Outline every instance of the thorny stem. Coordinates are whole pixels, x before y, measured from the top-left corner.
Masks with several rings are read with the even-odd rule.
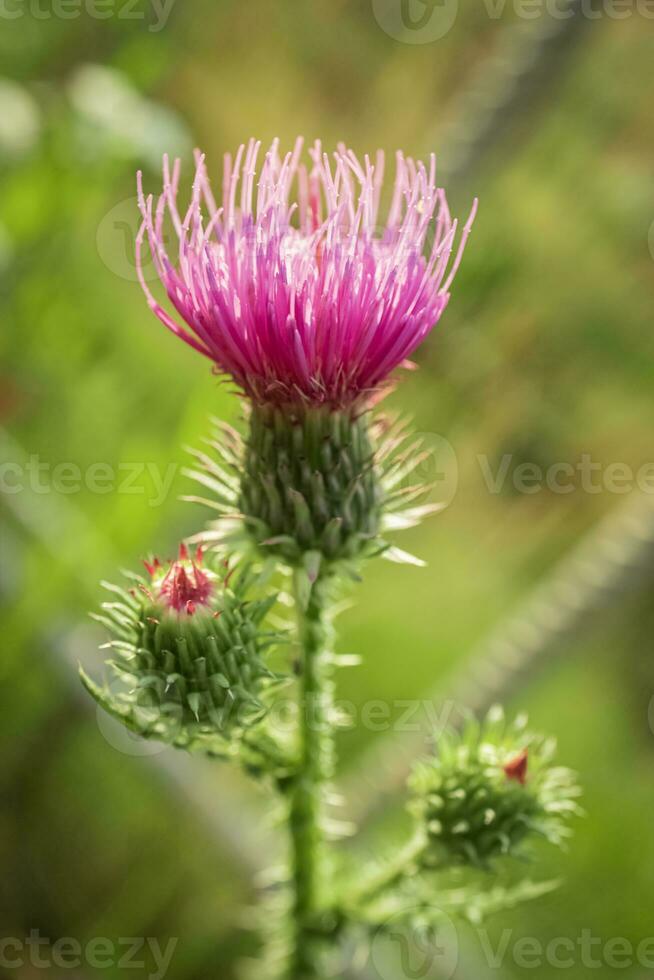
[[[397,856],[367,881],[359,891],[355,892],[352,904],[356,906],[366,905],[372,902],[389,890],[398,885],[405,879],[413,874],[425,849],[425,839],[423,833],[418,833]]]
[[[331,777],[333,765],[333,741],[330,715],[333,695],[333,683],[330,676],[329,627],[326,618],[326,580],[318,579],[313,586],[307,603],[303,606],[297,581],[295,588],[299,638],[302,654],[300,669],[300,757],[299,770],[291,791],[290,810],[290,826],[292,857],[291,873],[294,890],[292,914],[293,943],[289,975],[292,980],[312,980],[317,977],[317,945],[321,942],[316,925],[321,913],[325,910],[327,875],[324,834],[322,828],[322,809],[325,781]]]

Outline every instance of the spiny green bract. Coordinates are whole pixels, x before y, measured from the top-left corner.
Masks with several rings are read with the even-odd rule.
[[[251,416],[239,502],[246,521],[259,541],[268,541],[268,548],[293,562],[299,552],[316,551],[331,559],[356,557],[376,535],[379,527],[381,491],[365,420],[346,413],[320,409],[308,409],[292,414],[273,407],[255,407]]]
[[[115,596],[115,601],[103,603],[103,614],[94,617],[108,627],[114,637],[108,645],[114,654],[108,664],[111,682],[102,689],[81,671],[82,683],[101,706],[141,736],[161,739],[181,747],[200,747],[220,754],[222,744],[259,721],[265,715],[265,692],[279,680],[262,660],[265,650],[280,639],[279,635],[261,630],[261,623],[276,597],[251,602],[245,596],[252,582],[247,570],[227,585],[207,569],[202,569],[203,580],[213,583],[204,600],[184,602],[179,609],[170,603],[179,597],[158,589],[177,568],[183,574],[183,562],[174,562],[157,583],[158,563],[148,567],[153,581],[129,574],[133,587],[125,589],[108,583],[103,583]]]
[[[427,836],[426,863],[436,865],[448,862],[486,866],[496,858],[516,854],[530,836],[540,836],[559,846],[569,834],[567,819],[580,810],[576,802],[579,792],[574,774],[568,769],[550,765],[556,747],[554,741],[527,732],[525,715],[506,725],[500,708],[493,708],[483,725],[469,722],[461,735],[445,734],[438,739],[436,756],[416,764],[410,783],[413,799],[410,807],[420,821]]]
[[[341,562],[381,554],[394,560],[421,563],[389,544],[385,533],[411,527],[440,506],[423,501],[431,488],[413,480],[413,475],[429,455],[421,449],[420,440],[411,441],[405,421],[371,417],[371,412],[338,411],[327,408],[283,408],[254,406],[248,418],[248,434],[244,440],[237,431],[218,422],[215,438],[209,441],[210,453],[193,451],[198,467],[186,472],[210,492],[206,497],[187,497],[210,506],[219,516],[202,537],[205,541],[230,550],[241,550],[247,541],[265,556],[273,555],[292,567],[301,567],[308,553],[319,555],[328,562]]]

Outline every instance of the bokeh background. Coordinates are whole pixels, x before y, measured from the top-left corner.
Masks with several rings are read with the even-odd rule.
[[[402,28],[400,0],[292,4],[201,0],[91,6],[8,0],[0,13],[0,237],[2,517],[0,703],[0,920],[3,936],[92,937],[179,937],[168,980],[232,978],[240,958],[254,950],[241,911],[262,883],[258,871],[278,859],[276,835],[265,821],[266,800],[233,773],[141,747],[101,721],[79,693],[74,666],[80,657],[100,668],[97,633],[85,617],[97,600],[98,580],[195,530],[205,514],[177,498],[188,489],[183,446],[201,440],[210,414],[237,421],[240,407],[193,352],[177,342],[148,312],[135,276],[131,245],[137,228],[133,174],[139,166],[154,191],[164,150],[189,160],[194,144],[203,148],[217,177],[222,154],[250,136],[344,140],[360,151],[437,152],[455,212],[466,212],[475,193],[483,202],[449,311],[391,401],[393,408],[411,413],[435,452],[433,474],[449,507],[400,543],[428,560],[428,569],[372,564],[341,622],[340,651],[361,653],[362,666],[342,673],[338,694],[360,709],[372,699],[385,702],[397,722],[407,700],[462,696],[480,710],[497,699],[529,711],[534,724],[558,735],[561,758],[581,772],[587,814],[567,855],[544,852],[528,873],[537,880],[562,877],[561,889],[491,922],[492,943],[513,929],[503,966],[493,971],[473,933],[461,930],[458,978],[523,977],[510,952],[518,938],[600,937],[595,973],[640,978],[652,972],[635,963],[617,971],[601,953],[604,943],[621,936],[635,945],[653,934],[654,813],[654,596],[653,395],[654,207],[653,22],[640,7],[572,6],[570,20],[461,0],[450,27],[432,40],[426,33],[444,11],[416,0]],[[364,830],[347,846],[372,855],[399,828],[405,756],[421,748],[424,736],[361,725],[341,737],[347,815],[361,817]],[[562,476],[570,491],[520,485],[515,467],[584,463],[592,463],[592,478]],[[51,976],[148,976],[146,967],[47,971]],[[2,974],[26,979],[40,973],[30,963]],[[586,976],[589,969],[576,955],[567,975]],[[402,975],[389,960],[381,979]],[[544,963],[539,978],[562,972]]]

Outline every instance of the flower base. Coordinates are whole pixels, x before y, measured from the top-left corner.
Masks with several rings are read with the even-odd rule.
[[[291,409],[272,406],[255,406],[252,412],[241,481],[240,508],[251,536],[270,553],[274,553],[290,564],[298,564],[306,552],[318,552],[327,560],[353,559],[363,554],[378,534],[381,518],[382,490],[368,429],[368,415],[324,407]]]

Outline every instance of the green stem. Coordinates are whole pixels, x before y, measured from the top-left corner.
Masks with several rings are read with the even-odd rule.
[[[355,907],[369,904],[389,890],[398,885],[406,878],[415,873],[416,865],[425,849],[425,840],[423,834],[417,834],[409,843],[396,857],[369,879],[359,891],[355,893],[351,905]]]
[[[333,742],[330,715],[334,685],[329,674],[328,627],[325,616],[325,600],[326,582],[320,579],[314,584],[304,609],[299,579],[295,580],[295,594],[302,659],[300,670],[300,759],[299,770],[291,792],[290,811],[290,828],[292,852],[292,876],[294,888],[293,917],[293,944],[290,973],[291,980],[311,980],[317,976],[317,946],[320,941],[316,924],[325,907],[326,876],[325,843],[322,828],[322,807],[325,781],[331,777],[333,765]]]

